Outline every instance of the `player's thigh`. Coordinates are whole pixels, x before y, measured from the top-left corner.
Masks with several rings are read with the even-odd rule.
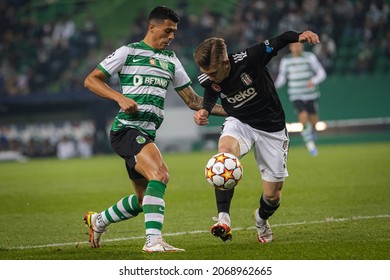
[[[315,100],[307,100],[305,103],[306,111],[307,111],[309,115],[318,115],[319,109],[318,99],[313,99]]]
[[[293,101],[292,101],[294,109],[295,109],[295,111],[298,115],[302,112],[307,112],[306,106],[304,101],[302,100],[295,100]]]
[[[135,167],[136,171],[143,175],[147,180],[157,180],[164,183],[167,183],[169,179],[168,167],[167,166],[163,159],[159,149],[158,148],[155,143],[149,143],[144,146],[140,152],[136,156],[136,162]]]
[[[243,123],[237,119],[233,117],[229,117],[225,120],[219,142],[219,151],[221,151],[222,145],[226,149],[234,150],[236,156],[240,158],[249,152],[252,147],[254,142],[255,136],[252,129],[249,125]],[[235,145],[231,148],[226,146],[229,144]],[[221,141],[225,141],[222,144]]]
[[[289,138],[286,129],[281,130],[283,131],[275,132],[270,132],[258,131],[258,138],[255,143],[255,147],[254,151],[256,160],[260,171],[262,175],[262,180],[270,182],[282,182],[288,175],[287,165],[287,161],[289,142]]]
[[[139,131],[135,129],[130,128],[126,128],[118,131],[110,131],[110,139],[111,145],[114,151],[125,160],[127,172],[131,180],[139,179],[143,178],[143,175],[138,173],[134,168],[136,161],[136,156],[143,148],[146,144],[154,142],[151,138]]]
[[[240,157],[241,156],[240,151],[240,147],[239,142],[236,137],[234,137],[229,135],[225,135],[219,139],[218,147],[218,151],[221,152],[229,153],[235,155],[236,157]]]
[[[298,115],[298,121],[302,124],[306,124],[309,120],[309,113],[308,115],[307,111],[301,111],[303,112],[299,112]]]
[[[298,117],[298,121],[303,124],[307,123],[308,119],[308,113],[307,111],[305,102],[302,100],[294,100],[293,103],[294,108],[296,113]]]

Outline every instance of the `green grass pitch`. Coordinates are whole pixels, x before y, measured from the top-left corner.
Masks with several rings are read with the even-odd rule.
[[[204,167],[210,156],[216,151],[183,154],[165,154],[164,158],[170,169],[171,177],[166,194],[166,213],[163,231],[166,241],[187,251],[182,253],[162,254],[147,254],[140,252],[144,242],[143,215],[121,223],[111,225],[103,240],[103,248],[91,249],[88,243],[88,231],[82,219],[86,210],[101,211],[115,203],[124,196],[133,193],[122,160],[116,156],[99,156],[89,159],[75,159],[64,161],[53,159],[32,160],[24,163],[0,163],[0,260],[96,260],[100,259],[123,260],[211,260],[219,259],[246,260],[389,260],[390,244],[390,142],[379,143],[324,145],[319,147],[320,155],[312,158],[303,147],[291,147],[288,160],[289,176],[285,182],[281,207],[270,220],[275,236],[275,241],[269,244],[258,244],[251,215],[258,204],[261,188],[260,176],[252,152],[243,158],[244,175],[236,190],[231,209],[233,241],[225,243],[208,233],[216,212],[213,190],[203,178]]]

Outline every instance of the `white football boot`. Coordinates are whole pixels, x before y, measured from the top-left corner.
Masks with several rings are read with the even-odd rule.
[[[257,238],[259,243],[265,243],[272,242],[274,239],[272,231],[268,222],[268,220],[264,223],[263,219],[262,221],[261,219],[258,212],[258,209],[256,209],[253,214],[253,217],[255,222],[257,233]]]

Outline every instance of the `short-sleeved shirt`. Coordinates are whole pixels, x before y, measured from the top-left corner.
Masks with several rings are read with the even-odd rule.
[[[156,135],[156,131],[160,126],[164,118],[164,103],[168,88],[171,82],[172,87],[177,91],[190,85],[191,81],[181,63],[173,51],[165,50],[154,50],[143,41],[121,47],[107,57],[98,65],[98,69],[104,72],[107,77],[118,74],[122,94],[134,100],[138,105],[139,112],[131,114],[127,114],[120,109],[111,127],[111,130],[117,131],[127,127],[134,128],[145,133],[154,139]]]
[[[284,56],[281,60],[279,68],[279,74],[275,83],[277,88],[285,84],[287,79],[288,87],[287,91],[290,101],[302,100],[305,101],[318,99],[320,96],[320,92],[318,86],[310,87],[306,86],[310,80],[316,85],[321,82],[327,77],[324,69],[315,55],[309,52],[303,52],[298,56],[294,56],[291,54]]]

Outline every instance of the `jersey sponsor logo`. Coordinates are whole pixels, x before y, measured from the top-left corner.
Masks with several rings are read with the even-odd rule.
[[[269,45],[269,40],[265,40],[264,43],[266,46],[266,52],[268,53],[272,52],[273,48]]]
[[[248,86],[252,84],[253,80],[247,73],[244,73],[240,75],[241,81],[242,81],[244,85]]]
[[[246,103],[252,99],[258,94],[254,88],[252,87],[242,91],[240,91],[236,94],[232,96],[226,97],[226,100],[231,104],[233,104],[233,108],[238,108],[242,106]],[[222,95],[221,96],[221,98],[224,98]]]
[[[164,79],[156,77],[153,77],[149,76],[143,77],[140,75],[134,75],[133,80],[134,86],[139,86],[143,85],[152,86],[159,86],[165,88],[167,88],[168,84],[168,81]]]
[[[219,92],[221,91],[221,87],[217,84],[213,83],[211,86],[211,87],[214,91]]]
[[[134,58],[132,62],[136,63],[142,60],[144,59],[142,58],[136,58],[138,59]]]

